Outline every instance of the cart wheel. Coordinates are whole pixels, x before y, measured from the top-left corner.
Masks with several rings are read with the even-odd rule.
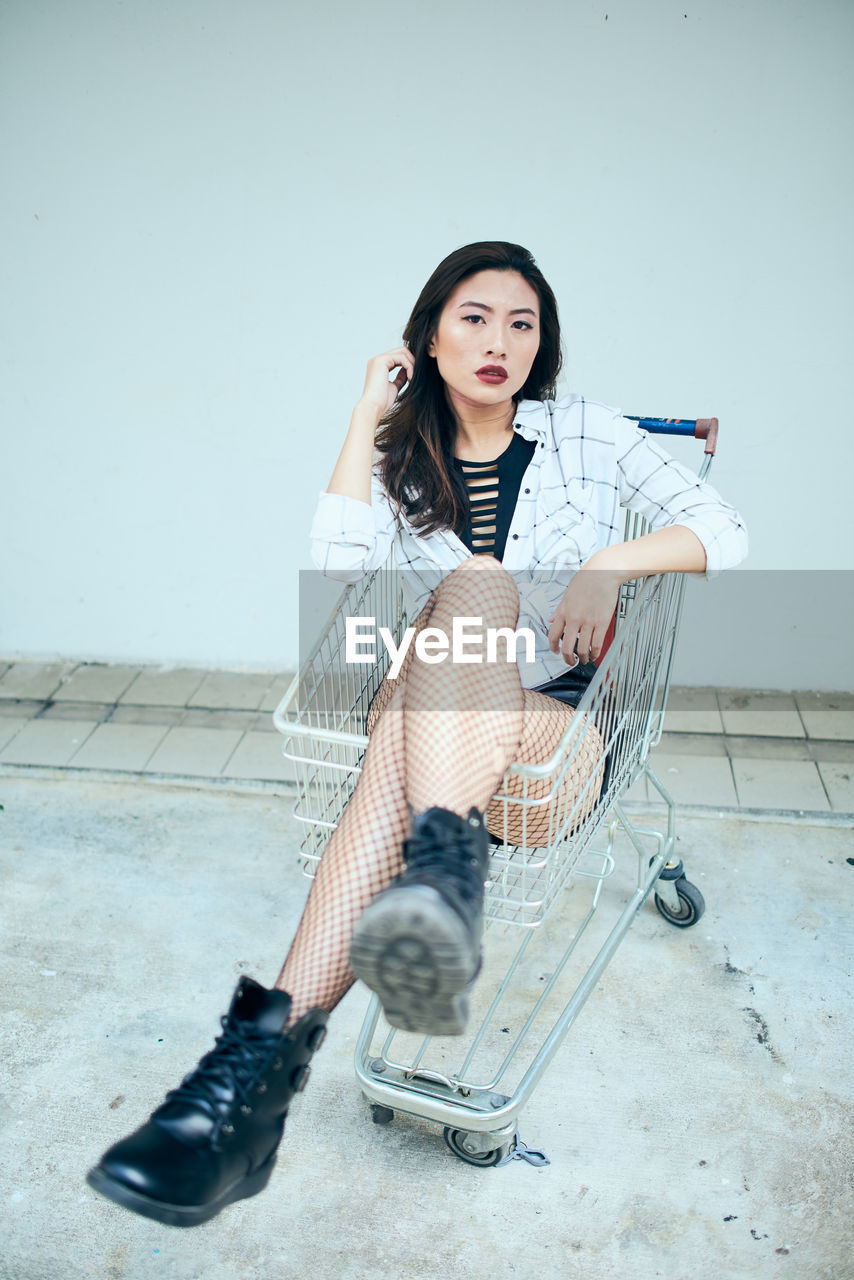
[[[373,1103],[370,1108],[372,1120],[374,1124],[381,1125],[386,1125],[394,1119],[394,1110],[381,1104]]]
[[[656,907],[662,916],[675,926],[685,928],[692,926],[700,919],[705,910],[705,902],[702,894],[698,888],[682,876],[673,882],[679,899],[680,909],[676,913],[657,893],[654,899]]]
[[[451,1152],[466,1163],[482,1167],[496,1166],[504,1156],[508,1154],[511,1144],[507,1143],[489,1151],[480,1152],[467,1150],[464,1144],[466,1139],[469,1135],[467,1131],[444,1127],[444,1140]]]

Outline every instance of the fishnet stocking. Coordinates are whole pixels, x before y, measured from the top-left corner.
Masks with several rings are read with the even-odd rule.
[[[487,824],[501,836],[505,831],[504,800],[490,802],[510,761],[517,759],[536,764],[550,758],[574,714],[571,708],[521,687],[517,665],[506,661],[500,644],[495,664],[426,663],[417,658],[413,641],[396,681],[384,680],[372,706],[367,727],[370,738],[358,784],[324,852],[300,923],[276,986],[292,995],[291,1023],[315,1006],[331,1010],[355,981],[349,966],[349,947],[354,925],[367,905],[403,868],[401,844],[409,832],[411,815],[437,805],[465,815],[471,806],[487,811]],[[417,630],[435,626],[451,637],[454,616],[482,617],[484,626],[514,628],[518,614],[518,593],[510,575],[490,556],[474,556],[443,580],[418,618]],[[601,740],[592,726],[560,788],[557,802],[572,802],[597,768],[600,775],[589,788],[590,805],[594,804],[601,782]],[[527,844],[547,839],[549,804],[527,810]],[[519,806],[507,806],[508,840],[522,831]],[[548,795],[548,783],[528,784],[528,797]],[[520,794],[520,779],[510,779],[506,794]]]
[[[507,661],[503,646],[496,662],[467,663],[447,660],[435,665],[415,659],[407,673],[404,701],[404,747],[406,796],[416,814],[435,804],[466,816],[472,805],[483,812],[496,789],[508,764],[515,757],[522,731],[523,692],[516,663]],[[515,628],[519,607],[518,591],[512,578],[492,556],[473,556],[445,579],[435,593],[428,624],[450,638],[455,618],[481,618],[485,628]]]
[[[363,758],[361,776],[319,864],[306,907],[276,986],[292,995],[291,1023],[314,1006],[331,1010],[355,981],[349,967],[349,949],[353,928],[366,906],[403,868],[401,844],[409,832],[409,814],[406,802],[404,758],[401,750],[404,730],[402,688],[390,702],[377,724]]]

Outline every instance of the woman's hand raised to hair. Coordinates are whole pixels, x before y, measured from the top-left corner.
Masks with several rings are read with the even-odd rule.
[[[375,411],[379,420],[391,409],[399,393],[411,378],[414,370],[414,360],[410,351],[405,347],[399,347],[374,357],[368,362],[364,387],[359,403]]]
[[[371,480],[376,430],[381,420],[393,405],[400,391],[413,374],[415,361],[407,348],[401,347],[372,358],[368,363],[363,392],[353,411],[348,431],[327,489],[329,493],[338,494],[371,504]]]

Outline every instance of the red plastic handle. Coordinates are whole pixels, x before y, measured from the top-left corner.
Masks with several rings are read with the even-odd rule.
[[[717,417],[706,419],[697,419],[695,423],[695,429],[694,434],[696,439],[703,439],[706,441],[704,451],[705,454],[711,455],[715,454],[719,423]]]

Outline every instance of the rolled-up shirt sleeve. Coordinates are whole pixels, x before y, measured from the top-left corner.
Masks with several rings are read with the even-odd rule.
[[[344,495],[325,492],[320,493],[310,533],[313,564],[327,576],[345,582],[356,582],[367,572],[381,566],[388,556],[395,531],[395,522],[387,497],[378,477],[372,477],[372,500],[370,504]]]
[[[724,501],[715,489],[667,454],[645,431],[629,420],[619,417],[614,421],[620,503],[643,515],[654,529],[677,525],[687,527],[699,538],[706,552],[706,576],[711,577],[740,563],[748,553],[748,536],[744,522],[734,507]]]

